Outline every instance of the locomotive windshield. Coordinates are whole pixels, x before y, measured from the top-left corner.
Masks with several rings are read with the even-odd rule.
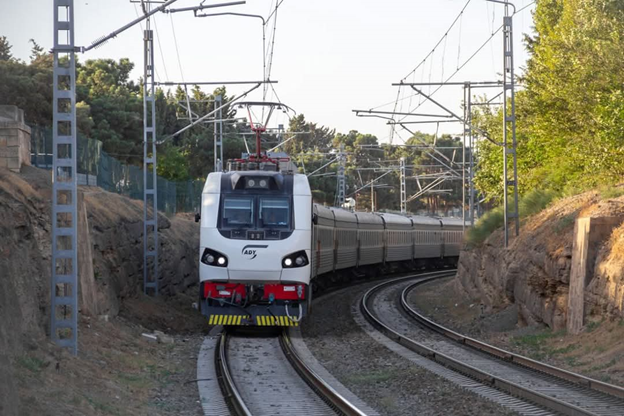
[[[259,209],[259,218],[260,222],[259,226],[262,228],[288,228],[290,216],[289,198],[260,198]]]
[[[251,227],[253,223],[253,198],[227,198],[224,200],[223,213],[223,225],[227,227]]]
[[[220,211],[220,217],[218,227],[221,234],[228,238],[262,240],[267,239],[272,240],[288,238],[294,228],[292,216],[292,199],[286,196],[248,195],[224,196]]]

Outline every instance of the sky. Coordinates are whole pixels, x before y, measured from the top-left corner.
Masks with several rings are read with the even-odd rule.
[[[271,78],[279,83],[274,85],[278,98],[311,121],[346,133],[351,130],[374,134],[384,143],[390,139],[390,128],[383,119],[356,117],[352,110],[376,108],[385,111],[394,110],[398,87],[391,86],[405,77],[429,54],[440,39],[444,39],[427,60],[405,82],[437,82],[447,78],[475,52],[502,23],[504,6],[481,0],[471,0],[453,29],[443,37],[468,0],[284,0],[278,9]],[[259,19],[228,16],[199,18],[187,13],[159,14],[155,16],[156,39],[155,57],[157,81],[250,81],[262,79],[262,25]],[[4,12],[0,14],[0,36],[7,36],[16,57],[28,62],[31,46],[28,42],[32,37],[47,50],[52,48],[53,0],[0,0]],[[85,46],[119,28],[137,17],[141,7],[126,0],[75,0],[75,37],[77,46]],[[100,58],[120,59],[126,57],[136,64],[131,78],[138,79],[143,73],[143,43],[142,26],[136,25],[100,47],[78,56],[79,61]],[[453,77],[451,81],[499,81],[502,70],[502,35],[500,31],[488,44]],[[526,62],[527,53],[522,42],[523,33],[532,33],[532,0],[514,0],[518,9],[530,5],[514,17],[515,73],[520,74]],[[212,12],[232,12],[258,14],[267,17],[275,6],[274,0],[247,0],[247,4],[213,9]],[[462,88],[445,86],[432,97],[454,112],[461,114]],[[406,112],[415,108],[422,101],[402,87],[396,111]],[[420,131],[458,134],[461,130],[459,123],[418,125]],[[418,113],[442,114],[441,110],[429,102],[418,107]],[[197,6],[202,0],[178,0],[171,8]],[[282,113],[270,123],[270,127],[289,123]],[[245,86],[228,86],[228,94],[237,94],[245,91]],[[399,131],[393,143],[409,138],[409,134]],[[248,99],[262,100],[262,90],[257,90]],[[267,26],[266,34],[269,39],[274,26],[272,19]],[[266,99],[278,100],[271,90]],[[493,89],[478,91],[492,95]],[[435,87],[425,87],[425,92],[432,92]]]

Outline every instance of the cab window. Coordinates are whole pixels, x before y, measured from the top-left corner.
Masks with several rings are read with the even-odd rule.
[[[235,228],[240,227],[251,227],[253,224],[253,198],[227,198],[224,200],[223,211],[223,225],[226,227],[231,227]]]
[[[259,209],[260,226],[264,228],[288,228],[290,220],[290,207],[288,198],[260,198]]]

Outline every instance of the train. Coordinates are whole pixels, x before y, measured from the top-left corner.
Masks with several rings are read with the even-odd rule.
[[[199,302],[201,313],[206,316],[210,325],[247,326],[297,326],[311,311],[312,295],[316,288],[328,286],[337,279],[356,278],[398,265],[414,269],[430,265],[442,267],[456,264],[463,239],[462,220],[381,213],[354,212],[313,203],[312,194],[306,175],[259,169],[209,173],[203,190],[201,210],[195,218],[200,224],[199,273]]]

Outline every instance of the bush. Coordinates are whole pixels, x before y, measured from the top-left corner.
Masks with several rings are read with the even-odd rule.
[[[467,240],[469,244],[481,244],[493,232],[504,225],[504,211],[503,207],[497,207],[486,213],[480,218],[473,228],[468,229]]]
[[[486,240],[494,231],[504,225],[504,207],[497,207],[488,212],[481,217],[474,227],[468,230],[467,241],[470,244],[480,244]],[[519,209],[521,218],[536,214],[543,210],[554,199],[557,194],[553,191],[533,190],[522,197],[519,201]]]

